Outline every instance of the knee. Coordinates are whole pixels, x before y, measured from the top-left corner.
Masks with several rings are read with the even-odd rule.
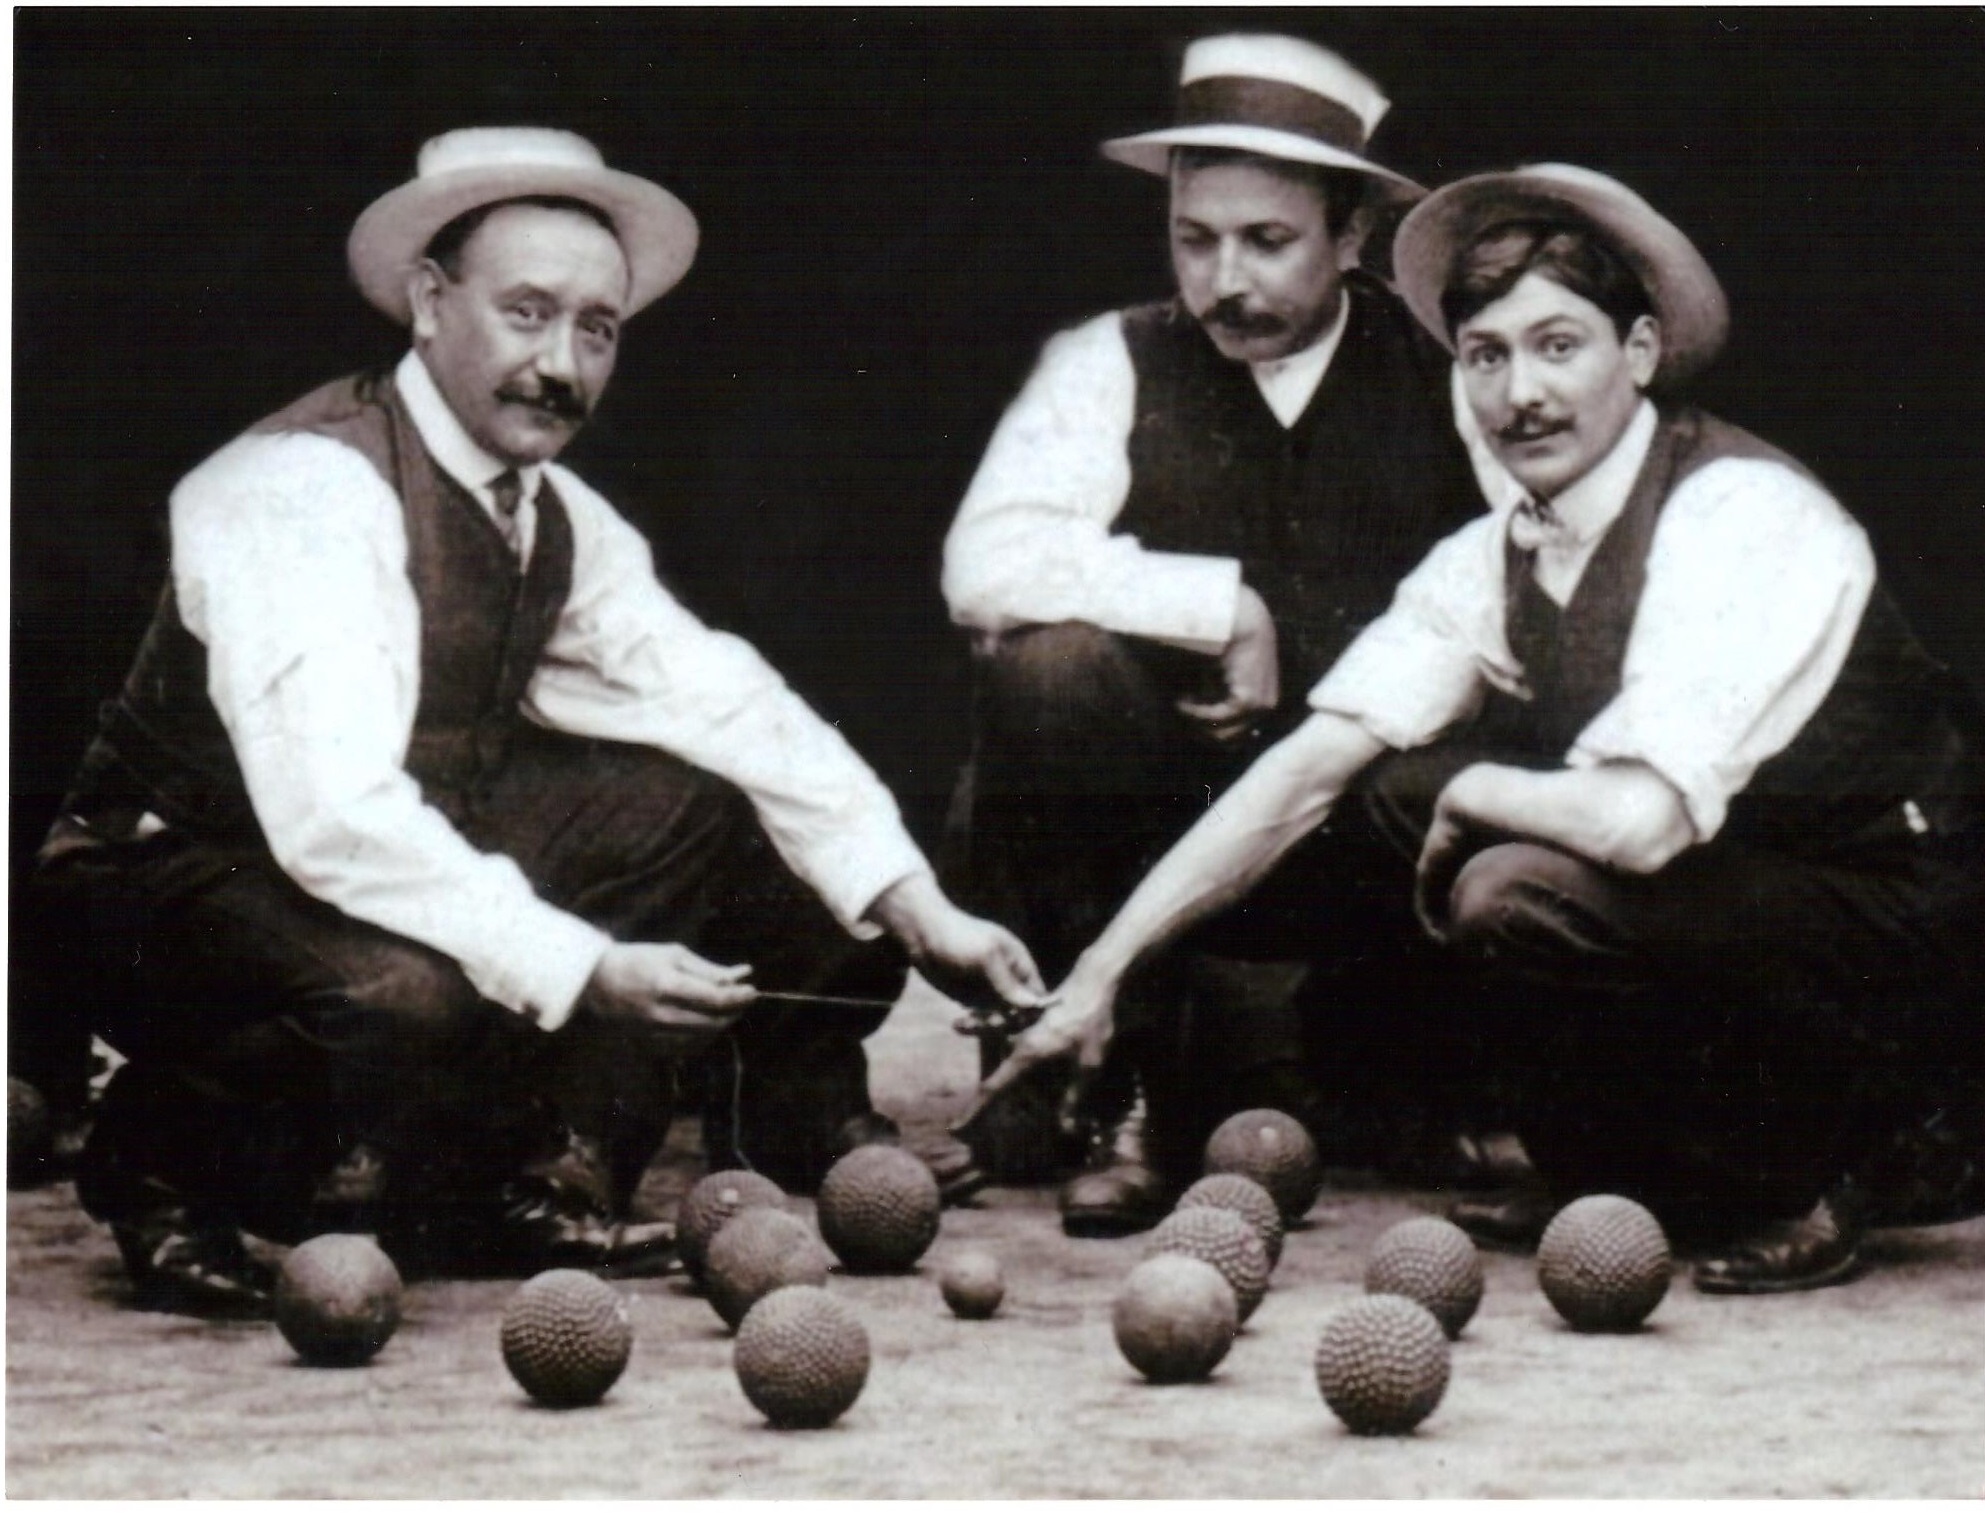
[[[1557,936],[1553,901],[1576,896],[1580,889],[1580,873],[1591,865],[1548,847],[1524,843],[1506,843],[1478,852],[1459,872],[1449,894],[1450,946],[1462,955],[1482,961],[1506,955],[1514,944],[1530,949]]]
[[[1170,705],[1129,640],[1082,621],[1027,627],[998,637],[977,649],[985,723],[998,733],[1048,743],[1090,740],[1110,730],[1149,719],[1157,709],[1170,716]]]
[[[297,1016],[307,1035],[343,1052],[398,1062],[437,1062],[464,1055],[482,1037],[490,1016],[506,1012],[481,998],[456,964],[437,953],[407,942],[387,941],[369,948],[348,964],[336,986],[317,992]]]

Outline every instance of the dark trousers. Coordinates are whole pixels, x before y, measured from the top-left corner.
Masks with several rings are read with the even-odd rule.
[[[606,1026],[583,1008],[553,1034],[480,997],[451,959],[313,900],[280,871],[259,841],[228,846],[172,830],[149,838],[50,848],[37,879],[47,917],[63,920],[57,949],[92,1028],[129,1058],[100,1114],[97,1161],[85,1160],[84,1198],[112,1218],[135,1166],[200,1203],[275,1228],[305,1179],[359,1139],[402,1155],[435,1192],[497,1180],[566,1128],[604,1141],[623,1196],[667,1132],[673,1069],[650,1036]],[[541,896],[624,940],[679,941],[720,962],[750,961],[758,986],[895,999],[906,968],[893,942],[856,943],[775,855],[741,794],[660,752],[523,729],[489,781],[448,807],[470,844],[512,858]],[[869,1109],[862,1041],[886,1012],[754,1007],[712,1055],[711,1083],[732,1095],[719,1130],[780,1181],[816,1179],[838,1126]]]
[[[1897,811],[1892,821],[1830,854],[1802,858],[1720,836],[1646,877],[1608,870],[1549,847],[1487,835],[1451,886],[1452,955],[1483,980],[1481,1042],[1516,1088],[1522,1136],[1540,1170],[1569,1191],[1629,1191],[1667,1214],[1715,1223],[1801,1213],[1835,1180],[1857,1175],[1892,1216],[1933,1217],[1983,1199],[1980,1090],[1985,1057],[1985,840],[1977,826],[1917,834]],[[1440,789],[1467,764],[1509,757],[1459,740],[1389,760],[1373,816],[1401,850],[1417,849]]]
[[[1133,975],[1119,1006],[1113,1072],[1136,1069],[1151,1109],[1151,1156],[1175,1177],[1195,1175],[1204,1138],[1221,1118],[1243,1107],[1276,1106],[1299,1116],[1345,1160],[1383,1160],[1387,1109],[1449,1080],[1449,1058],[1433,1037],[1406,1026],[1436,997],[1423,982],[1439,965],[1418,941],[1407,902],[1409,873],[1359,825],[1308,841],[1251,894]],[[1175,708],[1180,696],[1210,697],[1219,681],[1215,662],[1073,623],[1020,630],[978,647],[974,757],[953,809],[945,865],[948,887],[1025,938],[1051,984],[1060,980],[1153,865],[1265,748],[1304,714],[1299,702],[1270,718],[1256,737],[1231,748],[1213,741]]]

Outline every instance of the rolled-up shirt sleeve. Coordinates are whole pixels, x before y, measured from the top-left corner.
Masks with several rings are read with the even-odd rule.
[[[1386,613],[1367,627],[1309,693],[1310,708],[1354,720],[1376,739],[1397,750],[1422,746],[1476,711],[1488,682],[1510,689],[1519,686],[1520,674],[1508,652],[1503,622],[1502,560],[1504,520],[1500,515],[1480,517],[1436,545],[1400,585]]]
[[[361,455],[325,437],[257,435],[238,440],[187,477],[171,499],[174,582],[184,624],[207,648],[210,696],[231,739],[254,811],[277,864],[308,893],[350,914],[456,959],[478,992],[552,1029],[564,1022],[609,941],[600,930],[540,900],[514,861],[475,850],[423,796],[404,766],[418,699],[419,610],[405,571],[406,542],[399,501]]]
[[[1134,538],[1111,531],[1131,488],[1127,444],[1134,422],[1136,379],[1118,315],[1110,314],[1063,333],[1048,342],[1035,371],[997,427],[945,544],[942,588],[955,622],[990,632],[1071,620],[1208,653],[1223,649],[1233,633],[1242,570],[1236,559],[1149,551]]]
[[[1748,784],[1760,764],[1789,745],[1828,695],[1847,657],[1877,576],[1866,534],[1821,487],[1794,470],[1771,460],[1725,458],[1687,478],[1665,506],[1648,556],[1646,584],[1623,662],[1621,691],[1580,734],[1566,760],[1574,768],[1627,761],[1644,763],[1665,777],[1682,797],[1699,843],[1711,839],[1724,823],[1730,800]]]
[[[877,896],[930,864],[905,830],[894,798],[838,732],[804,702],[744,640],[706,627],[656,581],[648,544],[606,501],[570,473],[556,468],[551,476],[573,522],[575,551],[572,592],[524,701],[527,714],[553,729],[659,748],[733,783],[747,795],[772,842],[788,865],[819,894],[843,926],[858,937],[873,937],[879,928],[864,918]]]

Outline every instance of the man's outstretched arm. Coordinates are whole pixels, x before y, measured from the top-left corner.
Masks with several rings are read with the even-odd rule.
[[[1046,1014],[1015,1043],[1013,1053],[984,1083],[982,1094],[991,1098],[1039,1062],[1074,1052],[1083,1066],[1098,1066],[1113,1029],[1113,1004],[1125,976],[1139,961],[1198,921],[1235,902],[1256,885],[1295,844],[1321,824],[1350,781],[1387,748],[1359,724],[1338,715],[1319,712],[1261,756],[1153,868],[1058,989]]]

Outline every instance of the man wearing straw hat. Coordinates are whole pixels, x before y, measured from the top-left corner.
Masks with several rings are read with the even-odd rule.
[[[1395,253],[1402,290],[1418,318],[1457,354],[1464,411],[1507,473],[1490,487],[1493,512],[1447,538],[1404,581],[1393,604],[1309,694],[1309,720],[1263,757],[1145,880],[990,1086],[1048,1054],[1099,1055],[1125,966],[1261,876],[1283,850],[1324,821],[1355,775],[1390,751],[1361,796],[1431,939],[1502,988],[1493,1043],[1536,1078],[1519,1123],[1545,1186],[1456,1214],[1494,1239],[1532,1242],[1558,1201],[1595,1189],[1636,1194],[1705,1250],[1694,1273],[1706,1293],[1767,1293],[1830,1285],[1855,1276],[1869,1220],[1947,1217],[1979,1202],[1980,958],[1985,910],[1985,799],[1975,698],[1922,648],[1883,589],[1863,530],[1804,468],[1764,442],[1673,397],[1724,345],[1728,316],[1719,283],[1688,238],[1622,184],[1581,168],[1546,165],[1463,180],[1428,197],[1403,224]]]
[[[97,1030],[129,1058],[107,1092],[78,1176],[84,1205],[111,1225],[140,1292],[168,1306],[259,1305],[265,1294],[239,1230],[292,1239],[316,1226],[360,1223],[447,1261],[511,1269],[626,1263],[654,1253],[667,1228],[613,1222],[667,1127],[670,1060],[714,1045],[727,1105],[709,1129],[712,1157],[806,1187],[847,1147],[894,1132],[870,1107],[862,1045],[902,986],[908,958],[983,976],[1010,1002],[1033,1003],[1039,977],[1017,939],[949,903],[874,774],[745,643],[700,625],[656,582],[645,541],[557,458],[602,397],[625,322],[684,276],[697,244],[693,215],[660,185],[608,168],[586,140],[544,128],[473,128],[425,144],[416,177],[369,206],[349,237],[350,270],[368,301],[411,331],[412,349],[393,370],[335,381],[252,428],[184,478],[171,497],[172,575],[151,628],[43,851],[38,883],[69,924]]]
[[[1336,55],[1296,37],[1224,34],[1187,48],[1175,126],[1104,143],[1107,157],[1168,180],[1175,298],[1099,317],[1056,337],[996,432],[946,542],[944,588],[954,619],[972,629],[979,668],[975,752],[953,821],[967,897],[1020,931],[1051,972],[1064,970],[1145,870],[1262,747],[1300,720],[1300,694],[1384,605],[1395,581],[1441,535],[1481,509],[1448,418],[1446,358],[1356,257],[1373,212],[1424,192],[1366,156],[1366,143],[1389,106],[1374,84]],[[1100,1165],[1063,1192],[1070,1230],[1107,1233],[1152,1223],[1166,1208],[1162,1168],[1189,1177],[1210,1124],[1231,1107],[1272,1103],[1315,1123],[1328,1117],[1275,1013],[1286,1015],[1287,976],[1259,957],[1238,917],[1147,992],[1153,1018],[1126,1040],[1124,1061],[1138,1063],[1150,1121],[1140,1145],[1135,1118],[1099,1141]],[[1166,1004],[1187,992],[1258,1003],[1257,1034],[1231,1057],[1216,1094],[1208,1067],[1178,1050],[1184,1026]],[[1025,1131],[1025,1115],[975,1131],[996,1171]],[[1375,962],[1357,991],[1389,995]],[[1052,1108],[1052,1088],[1037,1088],[1036,1109]]]

